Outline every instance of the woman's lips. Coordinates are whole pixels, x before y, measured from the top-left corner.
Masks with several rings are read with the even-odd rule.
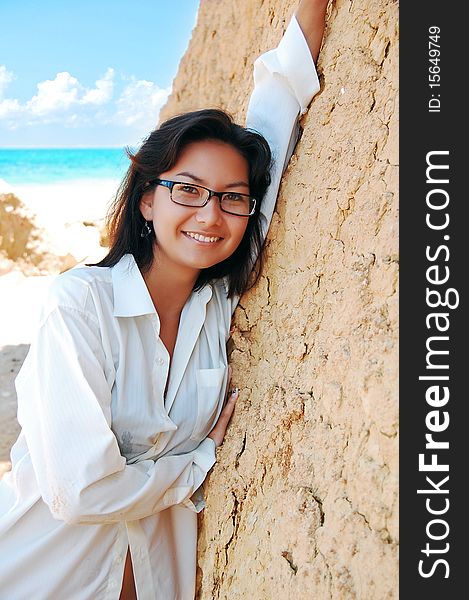
[[[219,242],[224,238],[219,238],[218,240],[214,241],[205,241],[197,239],[193,237],[184,231],[182,232],[184,236],[192,241],[201,245],[206,245],[206,246],[210,245],[214,245]],[[214,236],[206,236],[209,237],[216,237]]]

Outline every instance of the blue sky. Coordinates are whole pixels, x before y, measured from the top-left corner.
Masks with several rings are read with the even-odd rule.
[[[0,0],[0,147],[86,147],[136,145],[156,125],[160,108],[166,102],[179,62],[187,48],[196,20],[199,0],[82,0],[78,1],[38,0]]]

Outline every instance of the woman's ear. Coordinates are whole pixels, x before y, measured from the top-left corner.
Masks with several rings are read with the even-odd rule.
[[[148,221],[152,221],[152,210],[154,190],[151,191],[144,194],[143,195],[140,201],[140,206],[139,204],[140,211],[144,219]]]

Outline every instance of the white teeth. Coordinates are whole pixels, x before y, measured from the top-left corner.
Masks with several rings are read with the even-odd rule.
[[[199,234],[194,233],[190,232],[186,232],[187,235],[196,239],[199,241],[208,242],[214,242],[222,238],[217,237],[206,237]]]

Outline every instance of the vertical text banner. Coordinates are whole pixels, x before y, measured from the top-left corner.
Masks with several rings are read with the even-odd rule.
[[[468,406],[469,398],[463,382],[465,373],[469,373],[467,296],[469,221],[467,216],[468,192],[463,189],[462,180],[469,175],[469,154],[466,134],[467,122],[465,27],[461,4],[451,4],[430,0],[426,2],[407,2],[400,5],[400,93],[401,107],[400,146],[400,251],[401,258],[400,319],[400,412],[401,434],[400,459],[400,599],[423,598],[429,600],[468,597],[469,569],[467,562],[467,496],[469,489],[465,484],[469,454]]]

